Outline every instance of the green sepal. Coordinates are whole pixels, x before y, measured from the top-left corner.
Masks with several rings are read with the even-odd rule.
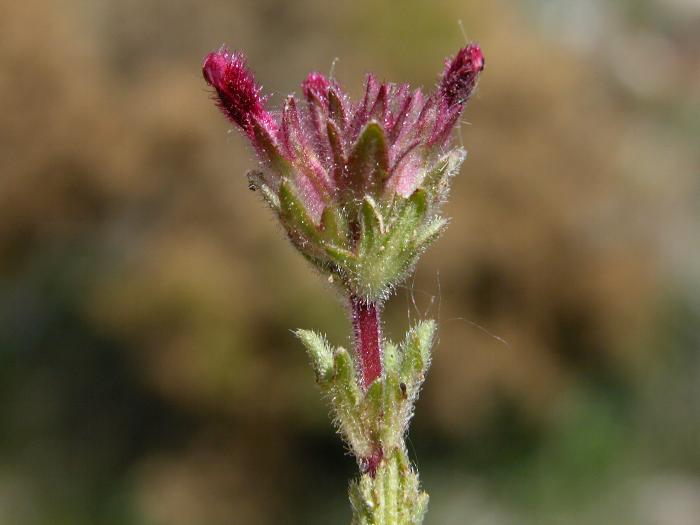
[[[383,218],[377,204],[371,196],[366,195],[363,200],[361,207],[361,231],[358,257],[362,257],[371,251],[375,244],[381,240],[381,236],[385,233],[384,223]]]
[[[445,198],[448,190],[449,180],[452,176],[456,175],[466,157],[466,151],[460,148],[451,151],[442,157],[428,170],[423,179],[421,186],[431,197],[431,201],[435,203],[439,202]]]
[[[259,191],[268,205],[278,213],[280,209],[280,202],[277,194],[273,191],[265,180],[265,174],[258,170],[251,170],[246,175],[250,189]]]
[[[427,193],[424,189],[420,188],[414,191],[411,195],[408,200],[410,206],[407,206],[406,210],[411,210],[408,214],[415,214],[417,220],[421,220],[425,215],[427,211],[428,204]]]
[[[362,131],[348,159],[348,184],[355,195],[361,195],[369,193],[379,194],[383,187],[383,183],[388,174],[388,154],[386,140],[382,126],[373,120]]]
[[[399,267],[398,272],[402,274],[417,255],[413,249],[415,236],[424,220],[427,209],[426,192],[419,188],[406,200],[402,204],[395,222],[391,225],[384,244],[383,255],[386,259],[396,259]]]
[[[414,235],[414,231],[419,227],[425,217],[427,209],[427,198],[426,191],[419,188],[412,193],[408,198],[396,197],[388,214],[391,218],[387,227],[387,243],[394,242],[395,240],[404,241],[403,244],[408,244]]]
[[[428,246],[438,238],[448,224],[449,220],[442,217],[437,217],[432,220],[420,228],[413,243],[418,250],[421,251],[425,250]]]
[[[302,235],[308,240],[314,241],[319,240],[319,231],[302,202],[296,194],[290,181],[283,179],[280,185],[279,191],[280,213],[280,217],[290,233],[293,231]]]
[[[381,224],[386,233],[381,234],[381,229],[376,226],[376,219],[373,219],[373,209],[365,199],[363,206],[363,222],[375,225],[367,239],[361,239],[360,250],[353,280],[356,292],[370,300],[375,300],[383,295],[390,288],[401,280],[414,263],[420,252],[415,243],[415,239],[425,218],[427,210],[426,193],[419,188],[408,198],[394,204],[391,214],[393,219],[389,224]],[[363,231],[363,237],[369,232]]]
[[[327,243],[323,243],[323,247],[327,256],[341,269],[352,272],[357,265],[357,258],[354,253],[346,249],[331,243],[325,242]]]
[[[348,225],[345,217],[337,205],[327,205],[324,209],[321,218],[321,235],[324,241],[335,244],[346,244],[348,237]]]

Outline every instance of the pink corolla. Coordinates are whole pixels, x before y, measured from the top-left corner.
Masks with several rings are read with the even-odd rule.
[[[478,45],[470,44],[446,61],[444,71],[435,90],[428,95],[405,84],[381,82],[372,74],[367,75],[362,100],[352,101],[337,81],[316,72],[309,74],[302,84],[303,101],[290,94],[279,111],[268,110],[267,101],[241,53],[222,48],[207,55],[203,67],[204,79],[215,91],[215,101],[226,117],[245,133],[259,156],[262,170],[249,173],[252,187],[260,189],[268,202],[276,210],[295,245],[320,266],[340,276],[349,284],[357,280],[357,266],[369,262],[360,249],[364,222],[362,209],[369,207],[379,225],[379,234],[384,235],[396,221],[403,201],[412,201],[419,208],[418,237],[399,250],[400,265],[370,286],[359,287],[367,297],[379,293],[398,280],[423,247],[418,241],[431,241],[439,230],[435,222],[439,205],[446,195],[448,178],[458,169],[464,156],[462,149],[449,149],[450,135],[475,88],[484,65],[484,57]],[[334,230],[333,239],[326,235],[329,228]]]

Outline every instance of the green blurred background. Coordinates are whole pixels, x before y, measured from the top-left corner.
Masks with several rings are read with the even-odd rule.
[[[700,521],[700,8],[698,0],[432,0],[330,2],[270,0],[0,0],[0,525],[188,525],[341,524],[349,522],[346,482],[357,470],[331,426],[302,349],[289,330],[300,326],[325,331],[336,345],[348,343],[349,324],[341,300],[284,240],[281,230],[242,176],[256,162],[245,140],[217,113],[200,74],[201,57],[224,42],[247,53],[259,80],[278,104],[312,70],[329,71],[334,60],[336,77],[358,97],[364,72],[431,88],[445,58],[465,43],[457,22],[485,49],[487,68],[457,136],[470,152],[446,210],[454,221],[387,307],[386,334],[396,339],[418,317],[438,318],[441,336],[411,431],[410,450],[432,499],[426,525],[610,524],[697,525]]]

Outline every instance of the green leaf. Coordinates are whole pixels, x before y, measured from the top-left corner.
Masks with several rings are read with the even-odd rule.
[[[349,494],[353,512],[353,517],[351,525],[376,525],[375,521],[372,517],[374,513],[375,509],[373,490],[373,481],[370,476],[366,475],[356,481],[351,481],[350,485]]]
[[[368,431],[368,435],[373,442],[378,442],[380,438],[381,428],[384,424],[383,420],[384,406],[384,394],[383,396],[384,383],[380,377],[371,384],[365,393],[360,408],[361,417],[365,424]]]
[[[357,381],[353,360],[349,353],[344,348],[338,348],[334,355],[334,364],[335,374],[327,393],[330,399],[341,431],[350,445],[356,457],[367,457],[371,454],[373,445],[368,435],[366,424],[358,409],[362,396]]]
[[[404,428],[402,420],[404,403],[398,372],[385,373],[384,385],[383,392],[383,415],[381,439],[384,450],[391,450],[401,446],[401,441],[403,436]]]
[[[334,377],[334,360],[333,351],[323,336],[310,330],[305,330],[299,329],[294,333],[304,345],[311,360],[318,382],[322,384],[326,384]]]
[[[384,368],[387,372],[391,372],[398,371],[400,366],[401,361],[401,357],[399,349],[395,344],[387,340],[383,345],[383,364]]]
[[[378,469],[374,477],[364,474],[359,480],[351,482],[349,493],[353,511],[352,525],[421,525],[427,508],[428,500],[428,495],[420,490],[418,476],[411,467],[404,450],[396,449],[388,452]]]
[[[389,461],[387,467],[384,471],[385,511],[385,523],[388,524],[398,523],[399,515],[400,481],[399,469],[397,461]]]
[[[342,395],[343,401],[347,408],[355,408],[359,403],[360,395],[360,391],[357,383],[354,364],[351,355],[343,348],[338,348],[334,354],[334,366],[335,370],[334,383],[334,387],[338,389],[338,393]]]
[[[430,363],[430,353],[436,330],[436,323],[431,320],[426,320],[420,322],[410,329],[406,335],[405,339],[401,346],[403,353],[401,368],[401,381],[407,385],[409,398],[415,396],[420,385],[424,379],[425,374]]]

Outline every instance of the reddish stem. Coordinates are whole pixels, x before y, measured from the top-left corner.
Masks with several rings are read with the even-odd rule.
[[[363,472],[369,473],[372,478],[374,478],[377,470],[383,459],[383,452],[381,447],[377,446],[372,453],[370,457],[366,458],[362,461],[362,466]]]
[[[382,374],[381,337],[380,326],[380,315],[379,306],[375,303],[365,301],[355,295],[351,295],[350,299],[355,340],[355,348],[356,354],[359,359],[362,385],[365,390]]]
[[[372,383],[382,375],[381,333],[380,316],[380,309],[377,303],[367,302],[352,294],[350,299],[355,340],[355,353],[360,365],[360,371],[362,388],[366,391]],[[360,463],[364,472],[368,472],[373,478],[383,458],[382,446],[377,442],[371,455],[365,458],[361,458]]]

